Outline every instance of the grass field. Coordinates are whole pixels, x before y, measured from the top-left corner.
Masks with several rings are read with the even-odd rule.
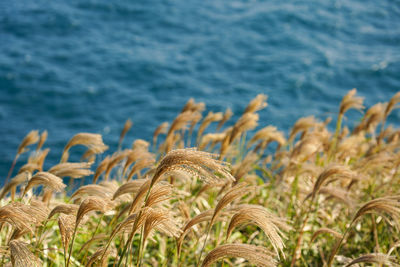
[[[288,133],[280,132],[276,127],[259,123],[258,111],[267,107],[267,97],[261,94],[252,100],[236,122],[230,123],[231,127],[223,127],[231,119],[232,111],[205,113],[205,104],[189,100],[172,123],[162,123],[147,140],[135,140],[132,145],[123,146],[123,140],[133,124],[128,120],[122,130],[117,151],[110,151],[99,134],[78,133],[68,141],[57,165],[44,171],[43,164],[49,151],[46,145],[47,132],[31,131],[20,144],[5,185],[1,190],[0,227],[0,266],[291,266],[399,266],[400,258],[400,183],[400,131],[385,122],[392,112],[397,112],[400,92],[387,101],[364,109],[362,100],[354,88],[345,95],[339,105],[335,127],[327,127],[331,120],[319,121],[313,117],[300,118]],[[361,110],[360,119],[352,130],[344,124],[346,112],[351,109]],[[87,147],[79,162],[69,162],[69,155],[78,153],[74,146]],[[23,158],[28,160],[19,170],[13,168]],[[83,184],[83,178],[92,177],[92,184]]]

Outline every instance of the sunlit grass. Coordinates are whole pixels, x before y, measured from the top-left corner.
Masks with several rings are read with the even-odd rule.
[[[1,225],[0,240],[1,266],[240,266],[337,266],[361,264],[396,265],[400,260],[400,241],[399,228],[400,210],[399,177],[400,155],[399,130],[386,125],[387,118],[397,107],[400,97],[400,92],[386,103],[379,103],[367,109],[354,129],[350,129],[343,119],[349,109],[363,110],[363,100],[353,88],[343,99],[339,106],[335,130],[329,131],[330,118],[323,122],[312,117],[300,118],[287,135],[274,127],[259,122],[258,111],[267,107],[266,95],[258,95],[245,109],[237,121],[224,128],[232,113],[229,109],[224,113],[209,113],[202,119],[206,104],[189,100],[172,124],[162,123],[147,140],[135,140],[131,146],[123,147],[123,141],[133,124],[128,120],[121,133],[117,151],[110,151],[99,134],[79,133],[68,141],[57,165],[43,171],[43,164],[49,151],[45,146],[47,132],[32,131],[21,142],[1,194],[0,221]],[[81,162],[69,162],[69,156],[77,145],[87,147]],[[31,151],[27,162],[18,170],[14,170],[16,163],[27,150]],[[74,186],[89,177],[93,180],[91,184]],[[217,132],[208,132],[208,126],[214,123]]]

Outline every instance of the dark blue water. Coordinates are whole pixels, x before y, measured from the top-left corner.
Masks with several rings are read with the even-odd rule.
[[[400,89],[400,1],[391,0],[305,1],[232,1],[216,0],[192,1],[120,1],[2,0],[0,4],[0,180],[4,180],[20,141],[32,129],[49,130],[47,145],[51,150],[46,163],[48,167],[58,161],[62,150],[68,139],[80,131],[102,133],[106,142],[114,150],[125,119],[130,118],[134,123],[133,131],[127,136],[126,145],[136,138],[150,139],[153,130],[162,121],[171,121],[190,97],[206,102],[208,110],[222,111],[230,107],[238,117],[249,100],[261,92],[269,95],[269,107],[260,113],[260,125],[273,124],[285,132],[301,116],[314,115],[320,118],[334,116],[341,98],[351,88],[357,88],[360,95],[365,97],[367,106],[379,101],[386,101]],[[390,123],[399,124],[400,115],[398,110],[390,118]],[[350,113],[349,117],[360,118],[360,113]]]

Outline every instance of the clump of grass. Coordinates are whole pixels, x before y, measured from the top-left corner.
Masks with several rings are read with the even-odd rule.
[[[128,119],[121,131],[115,152],[104,143],[100,134],[78,133],[67,142],[58,164],[47,169],[42,169],[50,148],[44,148],[48,132],[31,131],[21,142],[7,178],[0,194],[0,240],[1,266],[208,266],[219,264],[233,266],[329,266],[365,264],[397,266],[400,261],[400,223],[399,172],[400,130],[386,123],[400,101],[400,93],[395,94],[387,103],[378,103],[368,108],[352,130],[343,118],[349,109],[363,110],[363,100],[354,89],[343,97],[339,107],[335,127],[330,126],[330,117],[321,122],[312,116],[300,118],[287,134],[271,125],[266,125],[259,120],[258,112],[267,107],[267,96],[261,94],[251,101],[231,127],[222,128],[234,115],[229,108],[224,113],[209,111],[202,120],[205,104],[190,99],[172,122],[161,124],[147,140],[136,139],[131,145],[124,145],[124,140],[134,124]],[[88,147],[80,162],[67,162],[76,145]],[[37,148],[28,156],[25,164],[13,174],[16,161],[35,143]],[[82,180],[91,176],[92,184],[82,184],[77,188],[66,186],[65,181]],[[216,132],[207,132],[211,123],[216,123]],[[197,140],[192,148],[192,139]],[[257,129],[253,135],[248,132]]]

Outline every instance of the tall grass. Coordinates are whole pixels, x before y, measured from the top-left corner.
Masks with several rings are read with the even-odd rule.
[[[267,97],[261,94],[250,102],[236,122],[230,122],[232,111],[214,113],[210,110],[202,120],[205,104],[190,99],[172,123],[162,123],[147,140],[135,140],[132,145],[124,145],[124,140],[133,124],[128,119],[120,133],[117,151],[111,151],[99,134],[79,133],[68,141],[57,165],[44,171],[43,164],[49,151],[45,146],[47,132],[31,131],[21,142],[0,195],[0,266],[283,266],[351,266],[363,264],[400,266],[400,174],[400,130],[387,125],[387,118],[396,110],[400,97],[400,92],[386,103],[378,103],[367,110],[352,130],[344,121],[348,109],[363,110],[363,100],[353,88],[339,104],[336,126],[330,131],[330,118],[322,122],[312,117],[300,118],[287,134],[259,121],[258,111],[267,107]],[[88,149],[81,156],[83,162],[68,162],[75,146],[84,146]],[[19,170],[14,170],[17,161],[36,143],[36,149],[30,153],[26,162]],[[88,177],[92,177],[92,184],[79,183]],[[216,132],[206,131],[212,123]],[[223,128],[226,123],[233,126]]]

